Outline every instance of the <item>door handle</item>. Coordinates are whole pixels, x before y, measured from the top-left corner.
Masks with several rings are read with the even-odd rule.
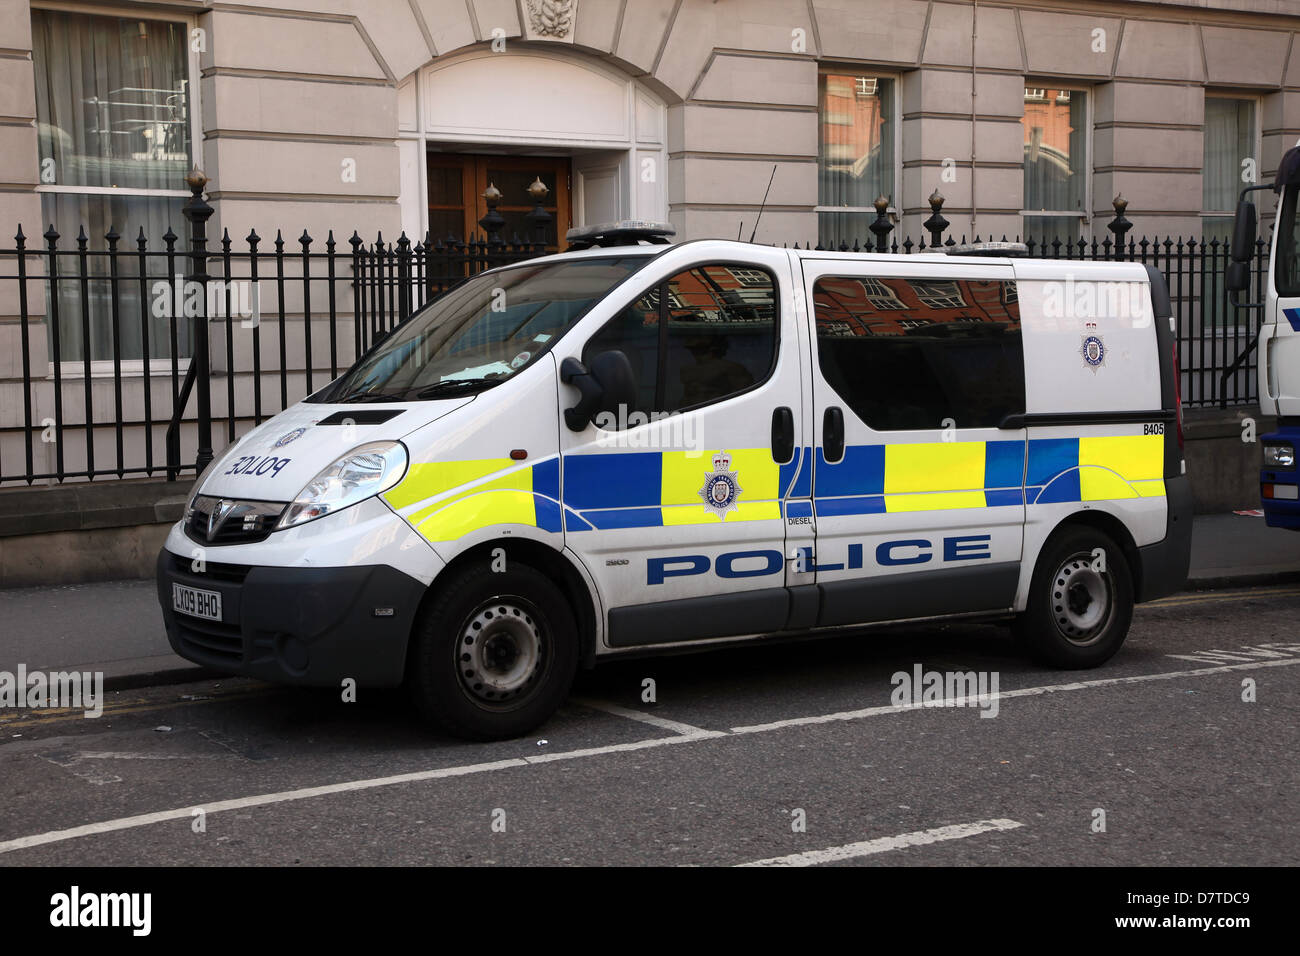
[[[823,454],[827,463],[837,463],[844,457],[845,443],[844,422],[842,410],[838,407],[830,407],[825,410],[823,421]]]
[[[780,464],[789,463],[793,458],[794,450],[794,423],[792,410],[788,407],[782,406],[773,410],[771,425],[771,444],[773,460]]]

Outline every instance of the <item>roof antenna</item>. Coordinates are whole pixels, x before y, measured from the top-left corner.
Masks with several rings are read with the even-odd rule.
[[[750,237],[749,242],[753,243],[758,225],[769,194],[771,186],[777,166],[775,162],[770,176],[768,185],[758,212],[753,230]]]
[[[737,240],[735,241],[740,241],[743,230],[743,219],[739,224],[738,229]]]

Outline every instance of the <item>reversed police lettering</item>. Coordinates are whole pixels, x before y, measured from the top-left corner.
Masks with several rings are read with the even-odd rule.
[[[282,468],[290,462],[291,458],[281,458],[274,456],[262,456],[252,455],[238,458],[224,474],[229,475],[264,475],[270,473],[271,477],[277,477]]]

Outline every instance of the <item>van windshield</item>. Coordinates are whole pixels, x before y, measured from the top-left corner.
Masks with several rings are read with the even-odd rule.
[[[648,256],[640,255],[527,264],[476,276],[421,309],[329,387],[308,400],[325,403],[438,399],[474,393],[499,384],[533,363],[608,292],[650,260]]]

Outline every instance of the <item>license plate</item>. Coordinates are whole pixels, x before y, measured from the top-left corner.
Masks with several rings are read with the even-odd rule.
[[[173,583],[173,608],[177,612],[196,617],[217,621],[222,619],[221,593],[197,589],[179,584]]]
[[[1275,484],[1273,490],[1273,496],[1276,499],[1291,500],[1297,500],[1300,489],[1295,485],[1279,484]]]

